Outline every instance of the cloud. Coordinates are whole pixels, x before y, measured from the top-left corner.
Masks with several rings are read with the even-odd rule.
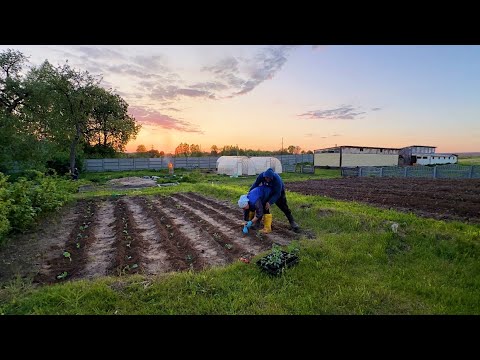
[[[277,46],[265,48],[258,52],[253,58],[249,59],[230,57],[224,58],[212,66],[205,66],[200,70],[212,73],[219,83],[226,84],[230,88],[230,94],[224,97],[230,98],[236,96],[245,94],[249,92],[266,80],[272,79],[287,61],[288,55],[295,46]]]
[[[93,47],[85,46],[74,47],[82,53],[85,54],[88,58],[99,59],[103,58],[104,59],[124,59],[125,57],[119,52],[106,48]]]
[[[219,82],[201,82],[203,83],[198,83],[191,86],[190,87],[190,88],[206,90],[214,91],[217,90],[224,90],[228,88],[229,87],[224,84]]]
[[[194,132],[203,134],[203,132],[197,129],[191,124],[187,121],[176,119],[167,115],[164,115],[157,111],[152,110],[148,110],[144,108],[140,107],[129,107],[129,112],[134,118],[135,116],[136,121],[142,124],[158,126],[170,130],[176,130],[182,132]]]
[[[378,111],[382,109],[378,107],[377,107],[373,108],[372,107],[371,111]]]
[[[216,97],[212,92],[202,90],[187,88],[181,88],[174,85],[170,85],[165,87],[159,85],[152,88],[149,96],[153,99],[159,101],[171,100],[176,99],[180,96],[192,97],[196,98],[201,97],[213,99]]]
[[[204,67],[200,70],[210,72],[221,77],[229,74],[238,72],[238,66],[239,62],[236,58],[232,57],[228,57],[219,61],[216,65]]]
[[[211,93],[207,91],[193,89],[183,88],[182,89],[178,89],[174,92],[178,95],[182,95],[190,97],[203,97],[214,98],[214,95]]]
[[[361,115],[366,114],[366,112],[359,111],[350,105],[342,105],[338,108],[334,109],[321,110],[309,111],[305,113],[297,115],[300,117],[305,117],[311,119],[326,119],[330,120],[339,119],[354,119]]]
[[[164,108],[164,110],[171,111],[179,112],[182,110],[172,107],[167,107],[169,108]]]
[[[156,55],[154,56],[137,56],[133,58],[133,63],[134,63],[146,69],[164,72],[169,72],[169,69],[162,63],[165,61],[165,57],[162,55]]]
[[[121,47],[107,46],[81,46],[74,45],[66,47],[52,49],[69,58],[77,64],[95,74],[100,74],[112,84],[115,78],[129,94],[128,99],[137,98],[137,93],[143,93],[146,98],[159,102],[164,106],[166,101],[172,101],[184,97],[199,99],[219,99],[230,98],[249,93],[266,80],[274,78],[287,62],[291,52],[296,46],[269,46],[256,48],[256,52],[241,56],[226,56],[211,64],[200,65],[198,69],[187,69],[186,73],[174,71],[172,67],[167,67],[168,53],[158,53],[148,56],[136,52],[128,51]],[[187,76],[191,73],[199,77],[190,80]],[[201,74],[195,74],[196,70],[200,70]],[[128,86],[127,90],[124,84]]]

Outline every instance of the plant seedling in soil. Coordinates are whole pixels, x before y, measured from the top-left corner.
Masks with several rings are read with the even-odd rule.
[[[71,255],[68,251],[64,251],[63,254],[63,255],[65,258],[69,258],[70,261],[72,261]]]
[[[233,245],[226,243],[225,245],[225,249],[226,248],[229,250],[233,248]]]
[[[80,243],[77,242],[76,244],[76,248],[79,249],[81,247]]]
[[[63,278],[67,277],[68,273],[65,271],[60,274],[55,277],[60,280],[61,279],[65,279]]]

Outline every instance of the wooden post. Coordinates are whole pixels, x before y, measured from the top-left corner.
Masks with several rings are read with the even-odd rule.
[[[433,178],[435,179],[437,176],[437,167],[436,165],[433,169]]]
[[[340,156],[339,163],[339,167],[342,168],[342,147],[340,147],[340,153],[339,151]]]

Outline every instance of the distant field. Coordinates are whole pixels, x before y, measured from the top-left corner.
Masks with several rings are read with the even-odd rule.
[[[477,155],[472,156],[468,155],[459,155],[458,162],[459,164],[464,165],[480,165],[480,153]]]

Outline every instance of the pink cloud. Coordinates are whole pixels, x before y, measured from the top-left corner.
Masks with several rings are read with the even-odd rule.
[[[142,107],[129,107],[129,111],[130,115],[134,117],[138,123],[143,124],[149,125],[158,126],[165,129],[181,131],[182,132],[191,132],[204,133],[200,130],[196,129],[193,125],[186,121],[174,118],[170,116],[161,114],[160,112],[153,110],[149,110]]]

